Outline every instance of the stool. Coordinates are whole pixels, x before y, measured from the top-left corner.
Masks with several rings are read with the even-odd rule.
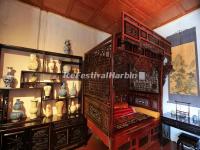
[[[184,150],[184,146],[186,146],[190,148],[193,148],[195,150],[199,150],[199,138],[195,137],[194,136],[183,133],[182,132],[179,136],[179,138],[177,142],[177,150],[179,150],[180,143],[181,145],[181,150]]]

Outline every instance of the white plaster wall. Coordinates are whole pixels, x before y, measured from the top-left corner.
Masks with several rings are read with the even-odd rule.
[[[83,56],[84,53],[102,41],[106,38],[110,36],[110,34],[106,33],[90,27],[69,19],[60,16],[49,12],[43,11],[40,12],[40,9],[18,1],[16,0],[0,0],[0,43],[26,47],[58,52],[63,54],[64,41],[68,39],[71,40],[73,53],[76,55]],[[41,14],[41,22],[40,20],[40,16]],[[40,25],[40,30],[38,29]]]
[[[200,71],[200,9],[198,9],[178,19],[160,27],[154,30],[156,32],[164,37],[166,37],[183,30],[188,29],[194,27],[196,27],[197,44],[198,66]],[[170,112],[171,110],[175,110],[175,104],[169,103],[167,103],[168,99],[169,99],[168,94],[168,82],[166,82],[164,86],[163,93],[163,113]],[[172,128],[171,129],[171,138],[173,141],[177,141],[177,136],[183,131]],[[198,110],[200,110],[200,108],[192,107],[190,108],[191,112],[191,116],[195,114],[196,115],[198,115]],[[168,79],[165,80],[168,81]]]

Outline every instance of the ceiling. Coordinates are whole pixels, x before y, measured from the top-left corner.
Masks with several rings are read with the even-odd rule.
[[[200,7],[200,0],[19,0],[22,1],[41,8],[41,9],[53,12],[58,14],[85,24],[101,30],[110,33],[114,33],[120,30],[121,21],[120,23],[121,16],[121,12],[123,11],[127,12],[150,28],[153,29],[169,22],[190,12]]]

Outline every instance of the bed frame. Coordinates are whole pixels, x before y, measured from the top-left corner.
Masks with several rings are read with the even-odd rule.
[[[160,123],[160,118],[154,118],[140,121],[118,130],[114,127],[115,123],[114,112],[114,107],[117,102],[127,102],[131,106],[135,107],[136,106],[144,110],[148,110],[162,114],[162,94],[165,78],[172,68],[171,61],[171,44],[165,39],[157,34],[125,12],[122,12],[122,25],[121,32],[110,37],[89,51],[85,55],[85,73],[93,73],[95,77],[95,72],[101,74],[109,72],[122,73],[131,72],[136,76],[132,79],[125,79],[127,78],[119,79],[113,78],[85,79],[84,84],[84,110],[88,126],[92,131],[95,134],[112,150],[122,150],[133,149],[138,150],[145,149],[159,139]]]

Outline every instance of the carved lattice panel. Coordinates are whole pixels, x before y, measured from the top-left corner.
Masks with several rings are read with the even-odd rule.
[[[99,128],[106,134],[110,133],[109,132],[109,127],[110,115],[110,111],[111,111],[109,106],[104,104],[103,104],[97,100],[94,99],[90,97],[85,97],[85,112],[86,116],[90,118],[96,125]]]
[[[27,145],[25,143],[26,139],[25,138],[26,136],[25,131],[17,131],[19,132],[14,132],[3,134],[2,142],[3,144],[3,148],[1,149],[6,150],[22,150],[27,149]]]
[[[83,134],[82,136],[83,132],[84,134],[83,129],[84,131],[83,126],[79,126],[77,127],[73,127],[69,128],[69,142],[70,144],[77,143],[79,140],[80,142],[82,137],[83,139]]]
[[[57,148],[62,147],[68,144],[68,132],[67,128],[65,128],[61,130],[56,130],[55,133],[55,147]]]
[[[100,74],[100,75],[108,73],[111,71],[111,61],[112,43],[112,38],[109,38],[100,45],[96,47],[90,51],[85,55],[85,64],[84,62],[85,68],[85,73],[88,74]],[[89,76],[89,79],[85,79],[85,85],[84,83],[85,89],[85,95],[93,96],[94,97],[98,97],[98,100],[104,101],[108,100],[109,96],[110,81],[107,77],[107,79],[104,78],[103,80],[100,76]]]
[[[32,129],[31,133],[32,149],[35,150],[44,150],[48,149],[49,145],[49,127],[47,126],[48,127],[44,127]]]

